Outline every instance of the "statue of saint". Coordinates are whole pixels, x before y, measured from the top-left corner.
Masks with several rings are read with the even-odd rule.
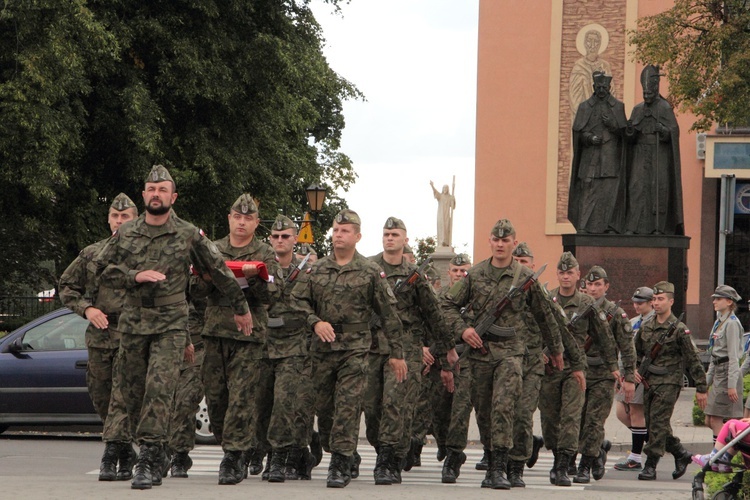
[[[438,192],[431,180],[430,183],[434,196],[438,200],[437,223],[437,247],[451,247],[452,243],[452,225],[453,211],[455,208],[455,199],[454,194],[449,191],[449,185],[443,185],[442,192]],[[455,175],[453,181],[453,192],[455,192]]]
[[[576,42],[576,46],[583,57],[575,62],[570,74],[569,85],[569,99],[572,117],[574,120],[579,105],[591,97],[593,93],[591,83],[594,72],[598,71],[612,76],[611,65],[599,56],[606,50],[609,40],[609,35],[605,28],[598,24],[591,24],[584,27],[579,31]],[[610,93],[614,95],[614,87],[610,89]]]
[[[629,144],[626,163],[628,175],[626,234],[653,234],[684,235],[684,226],[682,202],[681,169],[679,142],[679,128],[672,106],[659,93],[660,74],[658,66],[648,65],[642,70],[641,79],[644,102],[635,105],[625,130],[625,137]]]
[[[627,122],[624,110],[624,104],[610,94],[612,76],[596,71],[593,76],[593,95],[579,106],[573,125],[573,160],[571,168],[568,207],[568,217],[579,233],[620,233],[625,211],[624,141],[623,136]]]

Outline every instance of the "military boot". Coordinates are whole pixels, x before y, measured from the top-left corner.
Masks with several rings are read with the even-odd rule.
[[[485,476],[481,483],[481,487],[484,488],[491,488],[492,486],[491,474],[492,464],[492,455],[490,452],[490,455],[488,459],[488,468],[485,474]]]
[[[401,473],[405,459],[396,455],[394,450],[394,454],[388,468],[392,480],[392,484],[402,484],[402,477]]]
[[[377,485],[390,485],[393,483],[393,479],[389,469],[391,460],[393,459],[393,454],[394,452],[392,447],[387,445],[383,445],[378,448],[378,452],[373,473],[376,486]]]
[[[285,481],[285,471],[287,460],[288,452],[287,448],[277,448],[273,450],[269,468],[268,477],[269,483],[280,483]]]
[[[570,458],[568,466],[568,476],[575,476],[577,473],[577,465],[576,467],[577,459],[577,453],[573,453],[569,458]]]
[[[352,459],[341,454],[333,452],[331,458],[328,473],[326,486],[330,488],[344,488],[350,483],[351,479]]]
[[[475,469],[478,470],[485,470],[485,471],[489,470],[489,459],[491,452],[489,449],[485,448],[483,450],[483,455],[480,461],[475,464]]]
[[[532,452],[529,458],[526,462],[526,466],[529,468],[533,468],[538,459],[539,453],[544,444],[543,437],[534,435],[532,438]]]
[[[314,431],[311,438],[310,447],[310,452],[315,460],[313,467],[319,465],[322,459],[323,455],[323,450],[320,438],[320,434],[316,431]]]
[[[138,460],[135,466],[134,476],[131,483],[131,489],[151,489],[153,485],[152,478],[152,472],[153,462],[156,457],[158,451],[156,446],[143,444],[140,447],[140,452],[138,456]]]
[[[105,445],[105,449],[101,459],[99,477],[99,481],[115,481],[117,477],[118,445],[114,442],[107,442]]]
[[[133,468],[137,460],[138,456],[134,450],[130,442],[122,442],[118,444],[118,462],[119,462],[117,474],[117,481],[133,479]]]
[[[507,449],[491,450],[491,464],[489,470],[489,481],[491,489],[500,489],[507,490],[511,488],[511,482],[506,478],[507,458]]]
[[[590,483],[591,470],[592,464],[596,457],[586,456],[588,455],[582,455],[580,461],[575,477],[573,478],[573,482],[579,484],[586,484]]]
[[[259,450],[253,449],[249,449],[245,454],[245,459],[248,466],[248,473],[251,475],[256,475],[260,474],[263,469],[263,459],[264,455]]]
[[[437,449],[436,458],[438,462],[442,462],[446,457],[447,453],[447,449],[445,445],[442,445],[438,444]]]
[[[155,445],[156,449],[153,460],[151,473],[152,477],[152,486],[160,486],[162,483],[162,479],[168,474],[170,467],[170,457],[165,448],[161,445]]]
[[[525,465],[524,461],[520,461],[510,460],[508,463],[508,480],[510,481],[511,487],[515,487],[524,488],[526,483],[523,480],[524,465]]]
[[[410,448],[405,457],[403,468],[404,471],[410,471],[415,464],[416,450],[418,443],[421,451],[421,441],[415,438],[411,438]]]
[[[647,456],[647,460],[643,467],[643,470],[639,473],[638,478],[640,480],[656,480],[657,476],[656,470],[657,464],[658,466],[659,457]]]
[[[284,474],[286,480],[300,480],[300,472],[305,470],[306,462],[303,457],[303,453],[307,453],[307,447],[303,448],[295,447],[288,448],[286,464]]]
[[[299,465],[297,470],[300,480],[311,480],[311,471],[316,465],[317,458],[309,451],[307,447],[300,448],[300,460]]]
[[[191,467],[193,463],[187,452],[176,452],[172,458],[171,467],[171,477],[176,478],[187,478],[188,476],[187,472]]]
[[[687,469],[687,467],[692,461],[692,457],[691,453],[686,450],[680,443],[672,453],[675,461],[675,470],[671,473],[674,480],[678,479],[684,475]]]
[[[555,474],[555,485],[558,486],[565,486],[563,487],[571,486],[571,481],[568,475],[570,462],[573,460],[573,455],[563,452],[558,452],[558,460],[556,469]]]
[[[550,470],[549,475],[550,484],[555,485],[556,481],[557,474],[556,472],[559,464],[560,458],[557,450],[553,450],[554,461],[553,462],[553,466]]]
[[[591,474],[594,479],[598,481],[604,476],[608,453],[610,451],[612,444],[610,441],[605,439],[602,444],[600,448],[598,456],[593,459],[591,466]]]
[[[414,450],[413,461],[413,467],[420,467],[421,465],[421,453],[423,448],[423,444],[422,440],[417,440]]]
[[[358,452],[355,450],[352,456],[350,461],[351,465],[350,474],[349,473],[350,479],[355,479],[359,477],[360,471],[360,466],[362,459]]]
[[[268,481],[269,477],[270,468],[271,460],[272,462],[273,452],[269,451],[266,457],[266,461],[265,466],[261,475],[263,481]]]
[[[448,449],[446,458],[445,459],[442,470],[442,483],[455,483],[460,474],[460,469],[466,460],[466,454],[463,452],[458,452]]]
[[[243,453],[239,451],[226,451],[220,464],[218,485],[236,485],[244,479],[244,464]]]

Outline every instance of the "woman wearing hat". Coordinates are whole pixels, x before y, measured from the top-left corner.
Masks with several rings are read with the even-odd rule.
[[[712,296],[717,318],[709,338],[709,350],[711,359],[707,375],[707,382],[710,388],[707,405],[705,409],[706,419],[706,424],[712,429],[714,436],[718,435],[725,420],[731,418],[741,418],[743,413],[743,403],[742,398],[743,380],[740,373],[740,359],[742,355],[742,338],[744,331],[742,326],[735,314],[737,303],[741,298],[733,288],[727,285],[719,285]]]

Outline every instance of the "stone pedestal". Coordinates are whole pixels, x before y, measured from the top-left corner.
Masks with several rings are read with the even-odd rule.
[[[456,255],[452,247],[447,247],[443,246],[441,247],[437,247],[435,251],[431,256],[432,260],[432,266],[438,273],[441,279],[441,286],[447,287],[450,283],[448,273],[449,266],[450,262]]]
[[[572,252],[580,263],[582,278],[593,265],[601,265],[609,276],[610,286],[607,296],[613,302],[621,301],[621,307],[631,316],[635,315],[631,300],[633,292],[640,286],[651,286],[660,281],[667,280],[675,285],[675,300],[673,311],[677,316],[685,310],[688,269],[686,260],[691,238],[683,236],[608,235],[569,234],[562,237],[564,250]]]

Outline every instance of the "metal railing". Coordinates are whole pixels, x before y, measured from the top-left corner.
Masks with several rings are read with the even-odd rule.
[[[44,297],[32,296],[28,297],[16,296],[0,296],[0,331],[11,331],[32,320],[63,306],[58,297]]]

